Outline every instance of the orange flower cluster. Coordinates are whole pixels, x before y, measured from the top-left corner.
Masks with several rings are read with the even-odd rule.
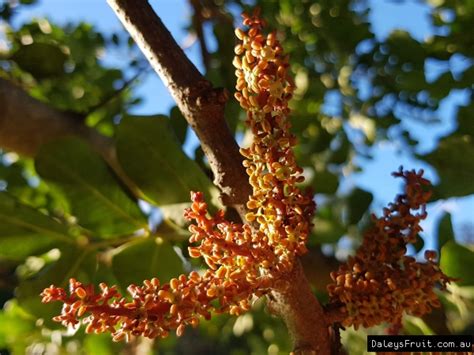
[[[246,159],[244,163],[254,192],[247,203],[249,212],[245,217],[248,223],[236,224],[225,220],[223,210],[210,217],[202,193],[191,193],[192,207],[185,211],[185,218],[196,222],[189,227],[191,234],[189,252],[190,257],[203,257],[209,268],[203,275],[193,272],[188,276],[182,275],[163,285],[156,279],[145,280],[142,286],[131,285],[128,289],[129,297],[123,297],[116,288],[101,284],[99,293],[95,293],[94,289],[71,278],[69,293],[53,285],[42,292],[43,302],[61,301],[64,305],[61,314],[53,319],[67,326],[75,326],[81,321],[87,325],[86,332],[111,332],[116,341],[139,335],[151,338],[167,336],[172,329],[180,336],[187,325],[197,326],[200,318],[209,318],[212,312],[238,315],[248,310],[254,297],[259,297],[269,292],[287,272],[291,271],[296,256],[306,252],[305,243],[311,226],[310,219],[316,209],[312,198],[301,193],[296,184],[303,181],[302,170],[296,164],[292,149],[296,138],[289,133],[288,102],[292,94],[293,86],[287,73],[288,62],[273,32],[265,37],[262,32],[263,22],[257,14],[251,17],[244,15],[244,24],[249,27],[248,33],[239,29],[235,31],[242,43],[236,47],[237,56],[234,62],[237,68],[237,98],[248,113],[248,123],[254,135],[254,141],[249,148],[241,150]]]
[[[181,335],[186,325],[198,326],[200,317],[209,319],[212,312],[238,315],[248,310],[253,296],[260,296],[266,292],[268,280],[259,276],[254,264],[256,260],[264,260],[267,254],[259,249],[250,249],[251,240],[241,239],[250,235],[244,226],[233,224],[223,220],[223,212],[218,212],[214,218],[207,218],[207,208],[201,193],[192,193],[193,205],[185,211],[185,216],[196,221],[197,225],[191,225],[192,236],[190,242],[201,242],[199,246],[189,248],[190,254],[195,257],[203,255],[210,268],[202,276],[194,271],[188,276],[182,275],[161,286],[159,279],[145,280],[142,286],[132,285],[128,287],[129,298],[124,298],[117,290],[115,286],[100,285],[101,293],[95,293],[92,285],[86,286],[73,279],[70,280],[69,297],[64,289],[51,286],[42,292],[43,302],[60,301],[64,303],[61,315],[53,319],[66,326],[79,324],[78,318],[86,315],[82,323],[87,324],[86,332],[91,333],[111,332],[115,341],[129,339],[131,335],[153,338],[167,336],[171,330],[176,330],[177,335]]]
[[[265,24],[257,13],[253,16],[244,16],[244,24],[250,28],[247,32],[237,29],[235,34],[242,42],[235,47],[236,56],[233,63],[236,68],[237,83],[235,96],[242,106],[248,113],[247,123],[253,132],[253,143],[249,148],[241,149],[241,153],[246,159],[244,163],[254,192],[246,205],[250,212],[245,216],[249,223],[256,221],[259,227],[259,238],[267,243],[274,251],[278,258],[277,267],[283,272],[291,269],[295,255],[300,255],[306,252],[306,242],[311,227],[310,220],[316,208],[311,196],[305,195],[297,188],[297,184],[303,182],[302,169],[297,166],[292,148],[296,143],[296,139],[290,132],[289,111],[288,102],[292,96],[294,85],[288,73],[288,57],[284,55],[283,50],[274,33],[270,33],[266,36],[261,32]]]
[[[348,261],[340,267],[338,271],[331,273],[333,281],[328,287],[332,303],[343,304],[342,310],[347,315],[343,324],[347,326],[351,325],[369,327],[385,322],[394,323],[400,322],[404,312],[416,316],[421,316],[430,312],[432,308],[439,307],[440,303],[434,291],[437,286],[444,289],[451,279],[442,273],[435,261],[437,253],[428,250],[425,254],[426,263],[417,262],[413,257],[406,256],[407,245],[416,243],[418,234],[422,229],[419,222],[426,218],[426,204],[432,192],[425,190],[431,183],[422,176],[424,172],[406,171],[401,170],[393,175],[405,179],[405,193],[398,196],[395,202],[384,209],[384,215],[379,218],[372,216],[375,225],[365,233],[362,244],[354,257],[349,257]]]

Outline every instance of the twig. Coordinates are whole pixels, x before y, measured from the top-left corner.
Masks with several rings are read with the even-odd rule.
[[[190,0],[191,5],[194,10],[193,22],[193,26],[196,32],[197,37],[199,41],[202,58],[206,73],[209,69],[210,56],[207,47],[206,39],[204,35],[203,28],[204,17],[202,15],[202,5],[200,0]]]
[[[149,70],[149,66],[145,66],[140,68],[134,76],[127,80],[123,82],[121,87],[119,89],[115,90],[107,95],[98,103],[88,108],[87,113],[83,116],[87,116],[101,108],[105,106],[114,99],[120,95],[126,90],[144,73]]]
[[[251,190],[246,173],[242,167],[242,157],[239,153],[238,147],[233,136],[227,126],[224,116],[224,110],[228,95],[225,90],[213,88],[211,83],[204,78],[189,60],[146,0],[108,0],[108,2],[152,66],[164,82],[184,116],[197,135],[214,174],[214,183],[221,189],[223,202],[227,205],[243,205],[251,194]]]
[[[38,152],[41,146],[46,143],[62,137],[73,136],[82,138],[96,150],[112,168],[121,180],[135,196],[140,196],[138,189],[134,183],[125,174],[117,159],[115,147],[111,139],[100,134],[95,130],[87,126],[74,114],[57,110],[31,97],[20,88],[9,81],[0,78],[0,148],[16,152],[23,156],[34,157]]]

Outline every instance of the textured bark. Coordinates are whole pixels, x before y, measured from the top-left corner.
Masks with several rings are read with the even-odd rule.
[[[108,2],[169,90],[181,111],[199,138],[214,174],[216,184],[224,194],[224,202],[235,206],[241,211],[251,192],[248,177],[242,165],[242,158],[238,151],[238,147],[224,120],[224,109],[228,95],[222,90],[213,88],[184,54],[146,0],[108,0]],[[269,305],[285,322],[294,340],[295,352],[301,354],[331,354],[331,339],[330,332],[322,307],[312,293],[308,282],[303,272],[301,264],[297,262],[291,275],[272,293]]]
[[[108,139],[100,135],[95,131],[88,128],[83,125],[79,117],[56,110],[45,104],[32,98],[21,89],[9,81],[0,78],[0,146],[4,149],[14,151],[25,156],[34,156],[42,145],[47,142],[65,136],[79,136],[85,138],[96,148],[101,151],[110,145]]]
[[[291,273],[286,279],[270,296],[268,305],[271,312],[276,314],[283,319],[293,340],[295,354],[331,354],[331,343],[330,330],[325,318],[324,311],[321,305],[313,294],[304,273],[301,263],[297,260]]]
[[[239,153],[238,147],[228,127],[224,117],[224,110],[228,95],[225,90],[213,88],[211,83],[204,78],[186,56],[147,1],[121,0],[107,0],[120,20],[142,51],[154,69],[167,87],[187,121],[196,133],[214,174],[214,183],[221,189],[223,202],[228,205],[241,205],[247,201],[251,191],[247,176],[242,166],[242,157]]]

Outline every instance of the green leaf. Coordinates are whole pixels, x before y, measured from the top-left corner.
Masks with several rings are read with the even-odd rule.
[[[146,238],[128,243],[119,248],[119,252],[115,254],[112,260],[112,269],[122,289],[125,290],[131,284],[140,284],[143,280],[155,277],[159,278],[162,283],[166,283],[170,278],[175,277],[183,272],[183,264],[181,260],[174,250],[171,244],[160,238]]]
[[[431,83],[430,85],[426,85],[426,88],[428,88],[431,97],[436,99],[441,100],[450,94],[451,88],[455,85],[457,80],[455,80],[450,70],[442,74],[437,78],[435,82]]]
[[[352,192],[348,199],[348,224],[350,225],[357,224],[368,209],[373,199],[373,195],[369,192],[359,188],[355,188]]]
[[[21,68],[30,73],[35,77],[39,79],[60,75],[64,73],[64,66],[67,56],[57,45],[46,43],[35,42],[29,45],[23,45],[13,54],[12,58]]]
[[[46,145],[41,149],[36,159],[35,164],[38,174],[48,182],[58,187],[64,194],[68,198],[72,214],[78,218],[78,224],[94,232],[98,237],[107,238],[128,234],[142,228],[146,228],[146,221],[136,202],[126,194],[104,161],[86,144],[78,139],[68,138],[53,142]]]
[[[311,185],[316,193],[330,194],[334,194],[336,192],[339,185],[339,181],[338,176],[327,171],[323,171],[319,172],[316,172],[312,178]]]
[[[84,342],[84,349],[86,354],[103,355],[113,355],[121,352],[122,347],[119,343],[113,342],[112,337],[106,333],[100,334],[91,334],[85,337]]]
[[[144,194],[146,199],[152,203],[159,205],[175,204],[182,202],[190,202],[190,191],[202,191],[209,197],[212,184],[196,163],[188,158],[183,152],[180,145],[170,127],[170,120],[164,116],[153,116],[151,117],[126,117],[118,127],[117,138],[117,151],[119,160],[125,171],[141,190]]]
[[[74,239],[69,235],[67,226],[61,224],[49,217],[28,206],[22,204],[5,192],[0,192],[0,258],[15,259],[23,259],[30,255],[38,254],[46,251],[52,248],[59,242],[74,243]]]
[[[39,332],[39,328],[35,324],[36,319],[32,317],[19,307],[16,301],[14,300],[8,302],[0,313],[0,349],[10,347],[10,351],[14,349],[13,353],[25,353],[25,348],[31,344],[32,333]]]
[[[467,248],[452,241],[448,241],[441,249],[441,253],[440,266],[444,273],[448,276],[461,279],[457,283],[458,285],[465,286],[474,285],[474,273],[471,271],[474,270],[474,252]]]
[[[186,120],[177,106],[175,106],[171,109],[170,114],[170,124],[178,140],[181,144],[183,144],[186,138],[188,125]]]
[[[441,198],[446,198],[454,196],[462,196],[474,193],[474,184],[471,182],[474,181],[474,145],[471,136],[450,136],[442,140],[439,145],[438,149],[424,157],[425,160],[436,168],[441,180],[440,184],[435,186],[436,197]]]
[[[429,325],[422,319],[418,317],[409,316],[405,316],[403,324],[404,330],[408,335],[433,335],[435,334],[432,329],[430,329]]]
[[[155,233],[163,238],[168,241],[181,241],[189,239],[189,233],[188,229],[183,227],[183,225],[177,224],[174,220],[164,217],[161,223],[155,228]]]
[[[441,249],[447,242],[456,240],[455,239],[451,218],[451,213],[447,213],[440,219],[438,227],[438,249]]]

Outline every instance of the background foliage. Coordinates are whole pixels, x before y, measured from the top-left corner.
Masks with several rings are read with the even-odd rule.
[[[186,257],[187,234],[182,212],[192,190],[202,191],[217,204],[210,171],[200,147],[186,156],[182,147],[189,147],[190,136],[184,119],[175,107],[165,116],[136,117],[129,112],[141,102],[136,93],[137,77],[149,71],[148,66],[125,33],[101,33],[85,22],[58,26],[43,18],[13,26],[15,15],[37,1],[24,0],[0,2],[0,13],[6,46],[0,49],[0,76],[21,85],[30,95],[60,110],[76,113],[89,126],[114,139],[122,168],[141,190],[141,201],[137,201],[101,158],[86,144],[76,139],[64,139],[45,145],[34,160],[5,151],[0,153],[0,305],[0,348],[2,353],[53,352],[108,354],[137,351],[137,347],[160,353],[288,353],[290,345],[283,324],[265,313],[261,302],[256,304],[255,311],[236,319],[220,316],[177,339],[173,336],[157,343],[139,340],[128,345],[112,343],[108,336],[85,336],[82,329],[73,335],[49,320],[59,309],[40,304],[39,291],[53,283],[63,287],[70,277],[93,283],[106,281],[122,287],[155,276],[166,279],[200,265]],[[474,20],[474,1],[436,0],[428,1],[434,36],[420,41],[404,30],[396,30],[384,39],[375,36],[369,22],[371,4],[364,0],[256,0],[265,18],[278,32],[291,59],[297,90],[293,103],[294,131],[300,140],[296,156],[308,175],[307,184],[315,190],[319,206],[309,255],[304,262],[316,293],[323,301],[328,271],[316,264],[323,254],[325,263],[332,266],[356,247],[374,209],[372,193],[346,182],[366,168],[381,141],[395,142],[400,150],[435,168],[438,176],[434,201],[474,195],[474,127],[473,123],[474,39],[470,31]],[[454,235],[451,217],[447,212],[437,223],[437,231],[426,242],[438,248],[443,269],[450,276],[461,277],[448,294],[440,294],[444,307],[423,319],[407,317],[403,329],[408,334],[474,333],[473,230],[465,227],[463,235]],[[203,48],[205,73],[212,82],[233,92],[233,30],[236,17],[250,2],[235,0],[191,0],[193,12],[189,20],[189,34],[198,34],[196,45],[202,45],[201,26],[215,49]],[[455,129],[434,142],[432,149],[422,149],[424,135],[440,118],[440,105],[453,93],[461,91],[468,99],[455,110]],[[241,120],[244,114],[233,100],[227,106],[227,121],[240,141],[248,139]],[[348,330],[342,336],[350,354],[364,353],[365,331]],[[129,63],[118,70],[101,61],[101,53],[120,49]],[[441,68],[434,77],[427,68],[432,63]],[[382,326],[369,332],[384,331]]]

